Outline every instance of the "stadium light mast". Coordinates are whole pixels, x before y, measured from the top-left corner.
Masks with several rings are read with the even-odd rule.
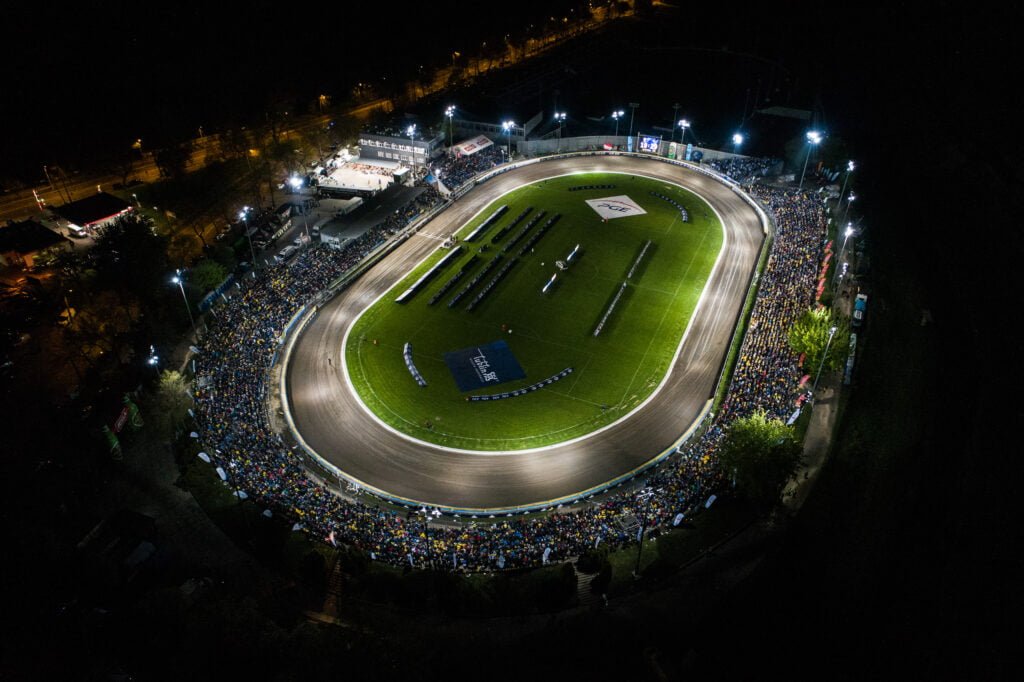
[[[814,400],[816,395],[816,389],[825,360],[834,336],[838,328],[837,326],[832,326],[829,331],[829,336],[819,365],[811,391],[812,400]]]
[[[246,204],[239,213],[239,218],[243,220],[244,222],[246,234],[249,242],[252,258],[253,274],[255,278],[256,258],[251,235],[249,229],[248,216],[251,209]]]
[[[183,280],[181,276],[181,270],[177,269],[175,274],[171,279],[172,283],[177,284],[180,288],[193,331],[194,337],[198,339],[194,318],[183,287]]]
[[[445,111],[445,115],[447,116],[449,124],[449,154],[452,154],[453,140],[453,118],[455,110],[455,105],[449,105]]]
[[[510,140],[511,132],[515,124],[512,120],[502,122],[502,129],[506,132],[507,142],[507,162],[511,162]]]
[[[633,124],[635,113],[635,109],[639,107],[639,103],[632,103],[632,102],[628,104],[631,109],[631,113],[629,131],[628,139],[630,140],[628,150],[632,152],[631,145],[632,147]]]
[[[812,148],[820,143],[824,137],[817,131],[812,130],[806,133],[806,137],[808,144],[807,152],[799,186],[799,189],[802,190],[805,174]]]
[[[691,125],[688,119],[683,118],[678,121],[678,125],[682,131],[681,136],[680,143],[685,145],[685,135],[686,131]]]
[[[669,122],[671,127],[671,121],[678,120],[678,111],[682,106],[677,102],[672,105],[673,111],[673,115]],[[669,142],[674,141],[674,129],[672,132],[672,137]]]
[[[625,113],[621,110],[617,110],[612,112],[611,116],[615,121],[615,137],[618,138],[618,132],[619,120]]]
[[[555,120],[558,121],[559,128],[558,129],[559,134],[558,137],[559,140],[558,145],[558,150],[559,154],[561,150],[561,143],[563,126],[566,116],[566,112],[556,112],[554,115]]]
[[[734,149],[734,154],[738,154],[739,148],[742,144],[745,138],[741,133],[738,132],[732,135],[732,141]]]
[[[845,192],[851,173],[855,170],[855,162],[851,159],[848,163],[846,171],[846,175],[837,203],[837,209],[841,207],[843,196]]]

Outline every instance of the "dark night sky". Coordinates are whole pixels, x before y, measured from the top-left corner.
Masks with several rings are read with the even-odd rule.
[[[269,100],[302,97],[311,100],[318,92],[341,94],[357,81],[406,72],[413,66],[447,58],[451,49],[468,51],[491,35],[517,30],[523,21],[498,22],[493,13],[448,0],[425,3],[248,3],[227,8],[218,3],[129,3],[120,1],[70,9],[54,4],[12,7],[5,29],[8,49],[15,58],[3,65],[3,82],[10,85],[1,103],[3,120],[14,123],[5,134],[5,166],[33,166],[75,148],[123,144],[140,136],[158,145],[161,137],[193,133],[200,124],[208,130],[249,118]],[[519,15],[538,17],[577,3],[558,0],[543,3],[544,13],[537,10],[538,3],[515,3]]]
[[[128,3],[120,0],[67,9],[55,3],[15,6],[7,11],[3,83],[9,84],[0,105],[5,126],[3,164],[12,169],[31,168],[75,149],[105,149],[140,137],[157,146],[163,137],[191,134],[202,124],[209,130],[251,117],[270,99],[313,98],[320,90],[340,95],[355,81],[391,74],[397,78],[417,63],[444,61],[452,49],[468,51],[488,37],[514,31],[576,3],[570,0],[514,2],[507,12],[448,0],[408,5],[393,3],[250,3],[225,6],[219,3]],[[887,9],[843,9],[779,7],[772,2],[749,10],[706,3],[680,11],[679,40],[690,46],[748,52],[783,61],[801,78],[805,87],[822,93],[822,104],[848,136],[905,132],[919,139],[935,134],[987,135],[993,129],[1010,129],[1009,98],[986,85],[999,74],[974,69],[1011,54],[1005,28],[1017,19],[1013,10],[982,14],[938,3],[921,13],[901,4]],[[655,72],[636,76],[651,79],[651,88],[658,88],[670,74]]]

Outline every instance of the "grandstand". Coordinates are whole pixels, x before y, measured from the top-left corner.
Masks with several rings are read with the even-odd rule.
[[[642,501],[635,490],[617,490],[599,501],[559,513],[503,519],[499,524],[445,525],[349,499],[308,477],[304,462],[271,430],[265,407],[268,370],[276,360],[279,341],[297,312],[316,300],[327,285],[346,272],[441,199],[437,192],[420,184],[416,196],[400,210],[333,250],[318,245],[300,254],[288,268],[276,264],[263,271],[219,310],[196,358],[196,418],[201,443],[230,486],[282,514],[314,537],[349,543],[366,551],[370,558],[398,566],[428,566],[432,556],[445,556],[445,568],[468,571],[520,568],[565,560],[601,543],[616,548],[636,541],[637,514],[644,513],[647,529],[653,529],[697,508],[724,483],[714,455],[731,420],[761,408],[780,419],[790,412],[798,392],[800,369],[786,342],[786,328],[813,299],[817,267],[821,259],[826,210],[819,196],[753,185],[748,189],[770,213],[776,231],[732,380],[722,408],[701,435],[672,456],[645,483],[655,493]],[[446,171],[460,178],[465,171],[455,160]]]

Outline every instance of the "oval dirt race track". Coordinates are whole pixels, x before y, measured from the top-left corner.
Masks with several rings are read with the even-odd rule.
[[[439,246],[437,239],[414,235],[324,306],[298,338],[285,365],[285,396],[295,428],[308,448],[358,482],[395,496],[425,504],[460,509],[505,509],[572,497],[642,466],[678,440],[700,414],[714,389],[764,236],[758,214],[728,187],[698,172],[654,160],[622,156],[585,156],[536,163],[502,174],[470,191],[419,231],[424,234],[445,236],[455,231],[482,208],[506,191],[553,176],[576,172],[623,172],[674,182],[699,194],[715,208],[723,222],[726,244],[666,383],[653,399],[627,419],[587,439],[530,452],[500,455],[452,451],[410,440],[387,429],[370,417],[350,390],[340,365],[344,335],[357,315]]]

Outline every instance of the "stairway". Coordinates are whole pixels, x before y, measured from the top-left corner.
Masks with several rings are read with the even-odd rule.
[[[600,602],[600,596],[593,593],[591,589],[591,583],[598,573],[583,573],[576,567],[576,563],[574,560],[573,565],[576,570],[577,580],[577,595],[578,605],[582,607],[591,607]]]

